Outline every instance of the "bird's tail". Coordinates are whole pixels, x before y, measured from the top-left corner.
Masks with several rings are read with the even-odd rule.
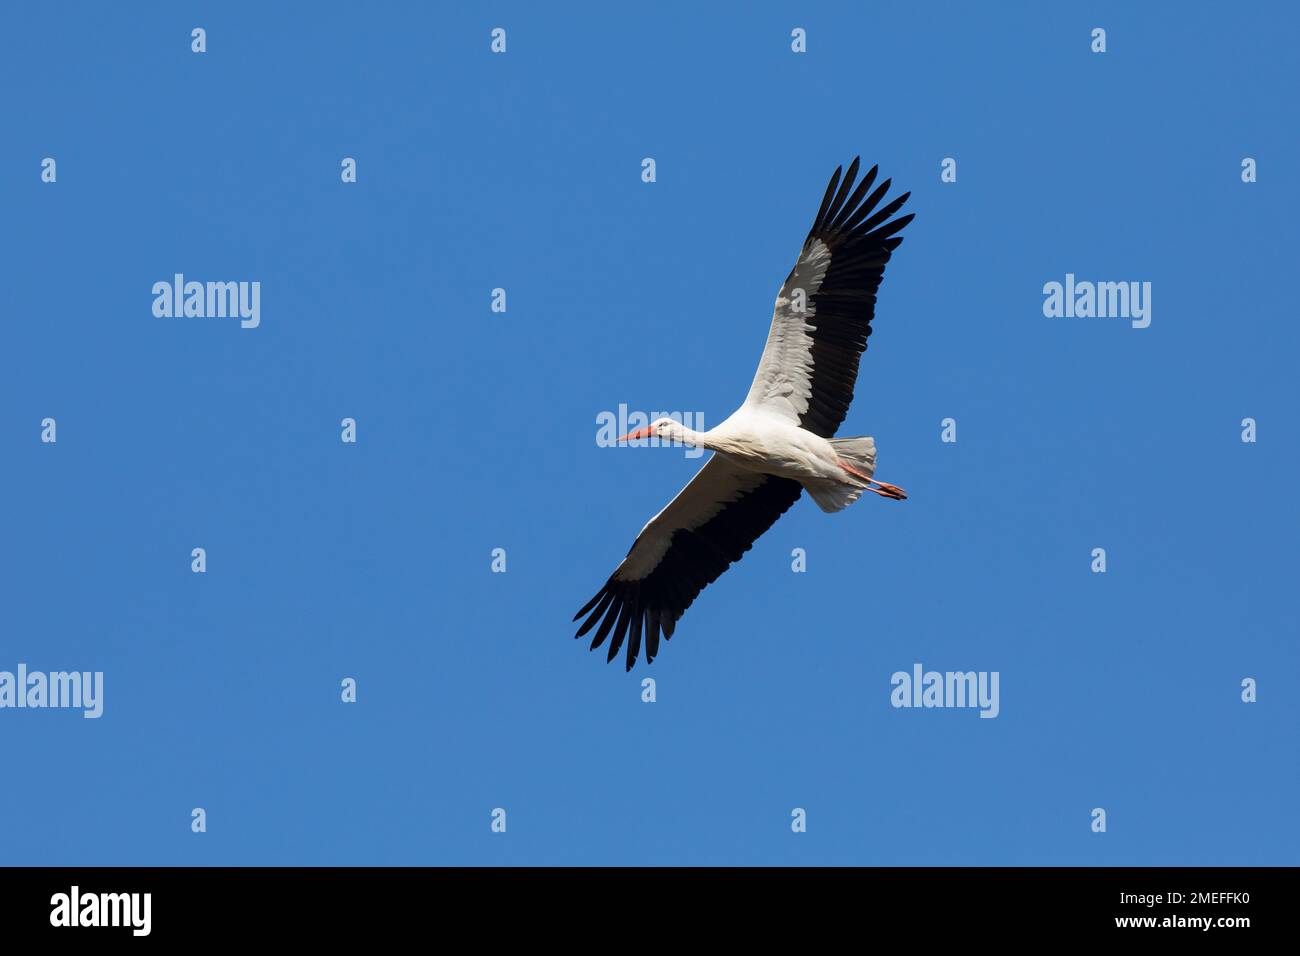
[[[860,485],[825,479],[809,479],[801,483],[821,510],[828,513],[840,511],[859,499],[866,486],[865,482]]]
[[[873,437],[854,437],[830,440],[836,454],[845,468],[844,480],[816,480],[804,482],[804,486],[819,507],[825,512],[835,512],[843,509],[858,500],[869,483],[863,479],[870,479],[875,469],[876,452]]]
[[[873,476],[876,463],[876,449],[873,437],[854,437],[850,438],[829,439],[837,456],[857,471],[863,473],[868,479]]]

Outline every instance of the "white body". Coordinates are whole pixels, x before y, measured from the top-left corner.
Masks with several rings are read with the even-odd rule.
[[[830,441],[814,434],[766,410],[745,405],[713,429],[703,434],[679,427],[674,438],[712,450],[734,464],[751,471],[794,479],[803,483],[817,480],[851,484],[850,477],[839,464],[839,459]]]

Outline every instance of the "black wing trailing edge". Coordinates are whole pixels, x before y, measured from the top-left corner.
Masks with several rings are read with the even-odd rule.
[[[756,540],[798,499],[803,489],[797,481],[773,476],[761,476],[762,480],[697,527],[672,529],[670,542],[659,563],[647,575],[637,579],[621,579],[617,570],[602,588],[573,618],[586,618],[574,637],[581,638],[599,624],[590,647],[593,651],[609,639],[608,661],[612,662],[626,641],[626,670],[632,670],[644,641],[647,664],[658,655],[661,632],[665,640],[672,638],[677,621],[702,590],[745,554]],[[653,529],[647,526],[629,551],[629,556]]]

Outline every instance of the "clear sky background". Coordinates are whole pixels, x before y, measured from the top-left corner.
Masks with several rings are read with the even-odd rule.
[[[0,28],[0,213],[6,306],[0,362],[0,445],[3,455],[0,669],[104,671],[105,713],[0,710],[0,863],[45,864],[1293,864],[1300,862],[1296,616],[1296,163],[1294,9],[1282,4],[653,4],[645,7],[425,4],[322,5],[225,3],[7,5]],[[773,306],[834,168],[858,154],[911,193],[916,218],[887,272],[847,434],[877,436],[880,476],[911,493],[825,516],[806,497],[689,610],[655,664],[627,673],[572,639],[571,617],[612,571],[639,529],[701,465],[678,450],[597,447],[597,415],[619,408],[699,412],[712,427],[744,398]],[[928,669],[1000,671],[1001,714],[891,708],[890,675],[920,662]],[[153,317],[151,286],[178,271],[195,280],[260,280],[262,323]],[[1152,323],[1044,317],[1042,286],[1066,276],[1152,283]],[[508,53],[490,54],[489,30],[507,29]],[[340,183],[342,157],[358,160],[358,183]],[[358,703],[339,701],[343,677],[358,680]],[[57,445],[39,441],[44,417],[57,418]],[[492,288],[507,289],[508,313],[489,311]],[[339,441],[343,417],[357,419],[358,443]],[[207,574],[190,573],[193,547],[207,549]],[[1241,182],[1242,157],[1258,160],[1258,183]],[[808,53],[790,52],[792,28],[807,29]],[[207,28],[207,54],[189,50],[194,26]],[[944,157],[958,160],[957,183],[939,181]],[[39,181],[45,156],[57,158],[57,183]],[[1258,680],[1258,703],[1240,701],[1244,677]],[[1258,420],[1258,442],[1241,442],[1242,418]],[[208,832],[191,833],[192,808],[207,810]],[[1092,808],[1108,811],[1106,834],[1090,831]],[[506,548],[508,572],[491,573],[492,549]],[[1089,52],[1096,26],[1107,29],[1107,53]],[[791,832],[791,809],[807,810],[807,833]],[[806,549],[807,573],[791,573],[792,548]],[[1095,547],[1107,549],[1107,573],[1089,571]],[[643,677],[657,679],[657,702],[641,702]],[[945,417],[957,420],[957,443],[939,441]],[[507,833],[490,832],[495,807],[507,809]],[[640,181],[645,156],[657,160],[657,183]]]

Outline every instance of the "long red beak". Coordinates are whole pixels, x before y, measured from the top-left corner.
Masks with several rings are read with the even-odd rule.
[[[620,437],[617,441],[618,443],[652,437],[652,428],[649,426],[645,426]]]

